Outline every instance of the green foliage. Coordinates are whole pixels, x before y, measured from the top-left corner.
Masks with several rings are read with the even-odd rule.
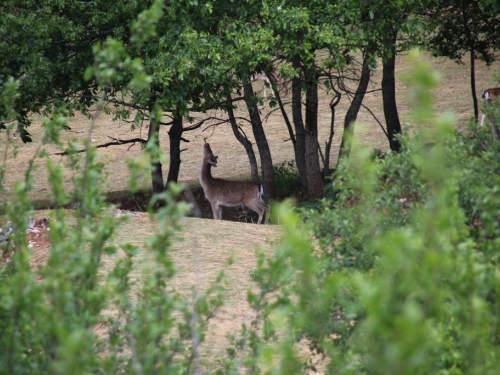
[[[335,201],[324,200],[321,209],[306,213],[307,226],[301,225],[298,216],[285,206],[278,209],[279,221],[284,227],[284,237],[272,258],[262,258],[253,274],[259,291],[248,293],[257,317],[251,327],[246,327],[231,349],[231,362],[241,354],[250,373],[290,374],[317,370],[324,373],[353,374],[495,374],[500,366],[500,356],[498,303],[500,295],[500,275],[498,268],[498,222],[500,203],[497,197],[498,177],[498,141],[492,139],[490,131],[477,131],[474,139],[453,134],[450,118],[438,118],[433,111],[428,89],[436,86],[436,79],[412,52],[413,76],[410,81],[415,98],[415,116],[422,132],[411,139],[405,137],[403,153],[387,155],[384,160],[373,160],[369,152],[360,152],[351,162],[342,164],[333,183],[337,192]],[[317,241],[313,246],[309,238],[311,232]]]
[[[327,196],[318,209],[308,209],[303,211],[322,250],[332,254],[330,268],[335,271],[350,267],[368,269],[372,267],[375,260],[375,253],[366,250],[366,243],[370,241],[374,233],[382,232],[387,228],[407,225],[411,218],[413,210],[424,202],[426,188],[413,159],[413,153],[405,140],[402,150],[398,153],[390,153],[383,159],[372,159],[370,154],[356,155],[339,166],[332,183],[327,188]]]
[[[486,1],[452,0],[430,2],[426,10],[429,17],[427,26],[430,28],[429,37],[426,41],[426,45],[438,56],[444,56],[461,63],[465,55],[473,53],[475,58],[479,58],[489,65],[496,60],[495,52],[498,48],[499,29],[496,25],[500,20],[500,16],[495,10],[495,5]]]
[[[500,23],[500,15],[495,8],[499,7],[492,2],[481,0],[437,0],[428,2],[425,12],[427,22],[423,31],[427,30],[424,43],[432,52],[436,56],[444,56],[452,59],[456,62],[462,64],[465,56],[469,56],[470,74],[474,113],[477,121],[479,115],[477,98],[475,92],[475,60],[480,59],[490,66],[498,57],[498,40],[500,36],[500,27],[496,26]]]
[[[91,157],[86,169],[82,172],[87,179],[79,178],[75,180],[75,194],[81,201],[81,205],[72,213],[62,210],[55,210],[50,219],[50,248],[47,261],[42,264],[33,263],[31,250],[26,242],[27,216],[31,205],[26,195],[30,187],[28,181],[18,184],[16,198],[5,206],[6,215],[15,229],[12,239],[14,254],[11,260],[0,269],[0,328],[3,332],[0,341],[2,368],[0,372],[5,374],[35,372],[40,373],[150,373],[157,370],[184,374],[189,367],[193,373],[199,365],[196,360],[205,327],[215,308],[221,305],[221,291],[217,285],[200,293],[194,290],[192,296],[182,296],[168,289],[168,282],[175,272],[170,255],[172,239],[179,228],[178,221],[187,211],[188,207],[176,203],[171,192],[160,198],[167,204],[156,215],[159,226],[158,233],[142,248],[126,244],[113,244],[113,235],[122,220],[115,217],[103,202],[101,166],[94,163]],[[141,265],[137,255],[146,252],[151,252],[155,258],[154,266],[139,279],[132,278],[132,271]],[[54,193],[63,192],[61,174],[51,167],[51,184]],[[111,270],[104,265],[114,259]]]
[[[499,243],[500,230],[498,218],[500,211],[500,200],[498,196],[498,188],[500,181],[500,177],[498,172],[500,145],[497,139],[492,136],[490,126],[478,127],[477,124],[471,123],[471,127],[476,137],[472,139],[466,136],[459,137],[459,143],[452,145],[451,151],[453,159],[459,168],[457,179],[458,183],[458,197],[460,205],[464,212],[472,236],[478,244],[480,250],[488,254],[488,258],[498,264],[498,258],[497,251]],[[498,122],[499,117],[493,118]]]
[[[12,108],[16,110],[17,130],[24,142],[32,140],[26,128],[30,125],[32,113],[47,114],[58,110],[63,103],[71,110],[85,110],[99,99],[96,93],[99,88],[95,80],[87,81],[83,79],[84,72],[93,59],[92,44],[106,40],[109,35],[117,40],[129,41],[129,23],[143,9],[148,7],[149,1],[119,2],[114,3],[98,0],[92,2],[67,0],[33,2],[29,0],[5,0],[0,3],[0,50],[3,57],[0,69],[0,84],[6,83],[10,76],[19,80],[18,96],[12,103]],[[4,117],[0,107],[0,117]]]
[[[85,154],[76,153],[75,144],[63,145],[59,140],[59,132],[70,113],[59,105],[55,117],[44,120],[44,136],[23,180],[15,183],[13,199],[1,203],[0,207],[14,232],[9,238],[4,254],[13,255],[4,259],[0,271],[0,374],[46,373],[57,374],[121,373],[125,374],[164,373],[200,373],[199,353],[207,323],[222,300],[219,277],[213,286],[202,292],[194,288],[191,296],[180,295],[168,286],[175,271],[170,253],[173,239],[179,229],[179,221],[189,209],[188,205],[177,203],[174,197],[182,190],[173,183],[168,192],[153,198],[163,202],[164,206],[153,214],[159,230],[142,247],[117,243],[114,233],[126,218],[115,217],[113,208],[105,204],[103,164],[97,161],[95,149],[87,142]],[[76,210],[55,209],[50,215],[48,236],[49,247],[46,261],[36,261],[27,240],[28,216],[34,213],[28,195],[34,184],[31,174],[34,159],[47,156],[43,149],[48,143],[59,149],[68,148],[73,186],[70,192],[64,189],[62,168],[46,159],[52,198],[58,206],[73,201],[78,203]],[[99,64],[90,72],[104,83],[119,74],[115,67],[125,68],[130,60],[118,41],[106,44],[106,50],[95,49]],[[19,116],[15,104],[17,81],[7,80],[1,95],[1,120],[8,123]],[[155,262],[140,278],[133,274],[141,264],[138,255],[145,252],[153,254]],[[137,69],[128,85],[133,89],[148,86],[149,80]],[[149,158],[155,159],[159,152],[151,143],[145,148]],[[5,152],[6,157],[10,140],[7,136]],[[145,27],[151,32],[150,24],[145,22]]]
[[[288,197],[292,196],[300,191],[301,187],[301,181],[297,171],[293,160],[285,161],[274,166],[275,186],[277,193],[278,197]]]

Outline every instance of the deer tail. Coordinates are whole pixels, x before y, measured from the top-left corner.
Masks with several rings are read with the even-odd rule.
[[[259,201],[263,202],[263,197],[264,191],[263,186],[261,183],[259,186],[259,191],[258,195]]]
[[[259,185],[259,190],[258,197],[259,203],[263,205],[266,209],[270,207],[265,203],[263,199],[264,191],[263,184]]]

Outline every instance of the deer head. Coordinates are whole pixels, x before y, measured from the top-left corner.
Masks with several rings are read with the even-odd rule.
[[[217,162],[218,156],[215,156],[212,151],[209,144],[207,143],[204,144],[203,155],[203,162],[206,163],[207,163],[214,167],[217,167]]]

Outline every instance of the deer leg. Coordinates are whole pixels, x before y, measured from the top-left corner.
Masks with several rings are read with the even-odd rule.
[[[260,210],[261,208],[262,215],[266,215],[264,217],[264,224],[268,224],[269,220],[270,210],[270,206],[262,202],[261,202],[259,206]],[[259,224],[261,221],[261,217],[259,220]]]
[[[257,224],[261,224],[264,212],[264,211],[260,206],[258,202],[257,202],[251,201],[253,202],[247,202],[245,203],[247,207],[258,214],[259,216],[257,223]]]
[[[258,212],[259,217],[257,223],[257,224],[261,224],[263,217],[263,212]]]
[[[221,218],[221,207],[216,203],[211,203],[213,214],[214,221],[215,220],[220,220]]]
[[[267,224],[268,224],[269,220],[270,212],[270,208],[268,205],[264,211],[265,211],[265,219],[264,223]]]

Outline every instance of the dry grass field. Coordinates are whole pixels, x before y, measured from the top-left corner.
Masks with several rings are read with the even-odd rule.
[[[224,349],[225,335],[238,329],[242,322],[248,322],[253,316],[246,302],[246,289],[251,286],[250,272],[255,266],[257,248],[270,254],[281,232],[278,226],[260,226],[226,221],[218,222],[202,219],[186,218],[183,223],[182,241],[176,242],[173,255],[178,272],[172,283],[179,291],[189,293],[192,285],[203,288],[213,281],[220,270],[225,269],[228,288],[227,303],[210,325],[207,339],[208,343],[203,349],[208,357],[220,357]],[[249,178],[250,173],[245,151],[230,132],[229,124],[215,128],[201,129],[183,135],[191,141],[183,146],[180,181],[192,184],[197,184],[202,148],[205,137],[209,141],[215,154],[219,156],[219,165],[214,174],[218,177],[237,179]],[[465,127],[473,112],[467,65],[458,65],[448,60],[428,58],[441,77],[441,85],[435,92],[437,113],[454,112],[457,120],[457,128]],[[139,158],[142,154],[140,145],[113,147],[99,150],[100,160],[106,163],[107,179],[106,189],[110,192],[127,191],[128,170],[126,163],[126,158]],[[10,151],[7,161],[6,186],[10,187],[14,181],[21,179],[39,141],[42,130],[41,119],[35,117],[35,122],[29,130],[33,136],[33,144],[24,145],[16,139],[18,150],[16,158]],[[284,123],[276,111],[264,124],[274,164],[293,159],[293,152]],[[355,145],[387,150],[388,143],[378,125],[366,109],[361,109],[355,131]],[[139,136],[146,137],[147,129],[138,129],[131,133],[128,123],[114,122],[107,116],[99,116],[91,136],[92,144],[98,145],[109,141],[109,136],[125,139]],[[140,247],[155,229],[155,224],[146,213],[136,213],[118,232],[115,238],[118,243],[130,242]],[[400,79],[408,70],[404,56],[399,58],[397,65],[397,90],[398,102],[403,128],[411,127],[408,89]],[[79,114],[69,120],[70,130],[63,135],[80,143],[87,137],[91,121]],[[36,200],[46,200],[49,191],[43,159],[38,159],[35,174],[36,185],[31,197]],[[337,109],[336,128],[331,158],[335,163],[342,134],[343,119],[349,104],[344,98]],[[493,74],[499,63],[490,68],[478,63],[477,70],[477,88],[479,96],[482,89],[494,86]],[[327,94],[322,91],[320,107],[320,132],[323,139],[327,133],[330,119]],[[364,102],[383,123],[381,92],[374,92],[366,97]],[[167,128],[161,131],[160,141],[167,155],[168,140]],[[56,150],[50,145],[47,150],[52,160],[64,163],[66,157],[53,155]],[[372,89],[380,87],[381,69],[377,69],[373,78]],[[150,186],[149,173],[140,184],[146,189]],[[251,137],[251,125],[242,123],[245,132]],[[67,173],[66,188],[71,189],[71,174]],[[151,255],[144,252],[142,259],[146,266]],[[269,107],[262,107],[262,118],[269,112]],[[0,197],[3,201],[11,198],[8,193]],[[229,267],[227,261],[231,256],[234,261]],[[138,267],[138,278],[142,268]],[[219,113],[210,115],[224,116]]]
[[[225,275],[223,283],[226,289],[225,304],[211,321],[206,336],[206,342],[202,347],[202,358],[209,359],[220,358],[229,342],[226,336],[239,330],[244,322],[248,324],[256,317],[246,301],[247,289],[251,284],[251,271],[255,268],[257,252],[271,253],[275,243],[279,240],[280,230],[275,226],[258,226],[238,222],[206,220],[185,217],[182,222],[183,229],[171,255],[178,271],[171,283],[171,287],[181,293],[191,295],[193,286],[200,290],[208,288],[216,279],[219,273],[223,270]],[[147,213],[137,213],[119,229],[116,238],[122,242],[127,242],[142,248],[147,238],[154,233],[156,226]],[[145,250],[136,257],[137,267],[131,279],[138,278],[153,260],[155,255]],[[115,260],[114,257],[105,259],[104,267],[109,269]]]

